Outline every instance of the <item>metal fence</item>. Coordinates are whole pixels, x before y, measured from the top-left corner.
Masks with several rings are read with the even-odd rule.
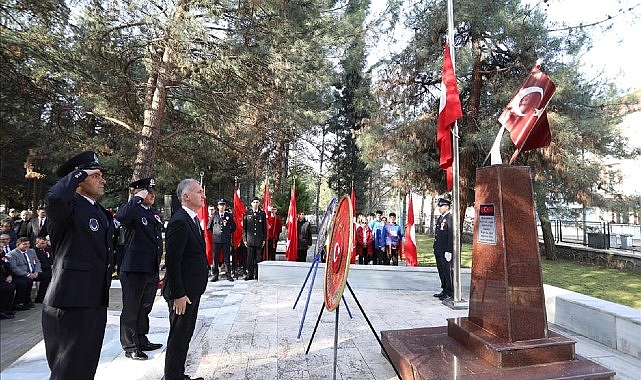
[[[641,246],[641,225],[637,224],[625,224],[605,222],[586,222],[574,220],[551,220],[552,232],[554,236],[555,242],[561,242],[574,243],[586,245],[594,248],[632,250]],[[542,238],[542,231],[539,223],[537,227],[539,238]]]

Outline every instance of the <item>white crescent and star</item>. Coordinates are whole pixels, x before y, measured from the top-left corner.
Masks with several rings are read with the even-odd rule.
[[[510,104],[510,110],[515,114],[521,117],[525,116],[521,109],[521,102],[523,98],[531,94],[539,93],[542,100],[544,95],[544,91],[541,87],[535,86],[530,87],[522,88],[516,95],[512,100]],[[534,116],[538,117],[543,114],[544,109],[540,109],[534,108]]]

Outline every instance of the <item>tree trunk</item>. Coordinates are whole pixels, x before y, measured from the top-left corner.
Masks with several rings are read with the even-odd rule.
[[[556,260],[557,258],[555,248],[554,238],[548,213],[546,208],[545,211],[539,211],[539,218],[543,235],[544,245],[544,255],[550,260]]]
[[[168,75],[169,67],[172,61],[172,51],[170,47],[165,47],[158,69],[148,79],[146,92],[144,116],[144,123],[138,145],[138,150],[134,165],[132,180],[153,176],[162,124],[165,112],[167,95]]]

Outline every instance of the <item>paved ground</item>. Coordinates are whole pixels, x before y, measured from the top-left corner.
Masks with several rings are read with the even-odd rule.
[[[301,284],[287,286],[240,280],[232,283],[224,281],[209,284],[201,304],[196,332],[191,344],[186,373],[210,379],[331,379],[333,374],[334,340],[336,313],[324,310],[315,337],[311,338],[323,301],[323,292],[317,287],[312,291],[301,340],[296,338],[307,296],[307,289],[295,309],[291,308],[301,288]],[[354,289],[355,294],[365,313],[361,312],[350,292],[346,289],[345,298],[353,318],[341,306],[338,320],[337,379],[370,379],[385,380],[396,379],[394,370],[381,353],[380,347],[366,320],[366,315],[376,331],[446,325],[446,318],[467,315],[467,310],[452,310],[431,296],[436,288],[423,291]],[[20,318],[0,322],[2,367],[1,380],[48,379],[48,369],[45,358],[39,323],[39,306],[33,310],[19,313]],[[119,294],[118,283],[114,281],[106,334],[96,379],[161,379],[164,362],[164,348],[150,353],[150,359],[141,363],[125,358],[118,341]],[[616,379],[638,379],[641,372],[641,361],[619,353],[587,339],[564,332],[578,341],[576,352],[618,372]],[[165,343],[169,327],[166,303],[159,299],[155,304],[151,316],[150,341]],[[304,353],[311,340],[310,353]],[[439,280],[434,272],[433,284]]]

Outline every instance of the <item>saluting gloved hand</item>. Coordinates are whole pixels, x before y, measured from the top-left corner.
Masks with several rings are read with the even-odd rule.
[[[148,195],[148,190],[144,189],[142,190],[141,190],[136,193],[135,192],[135,196],[137,196],[143,199]]]

